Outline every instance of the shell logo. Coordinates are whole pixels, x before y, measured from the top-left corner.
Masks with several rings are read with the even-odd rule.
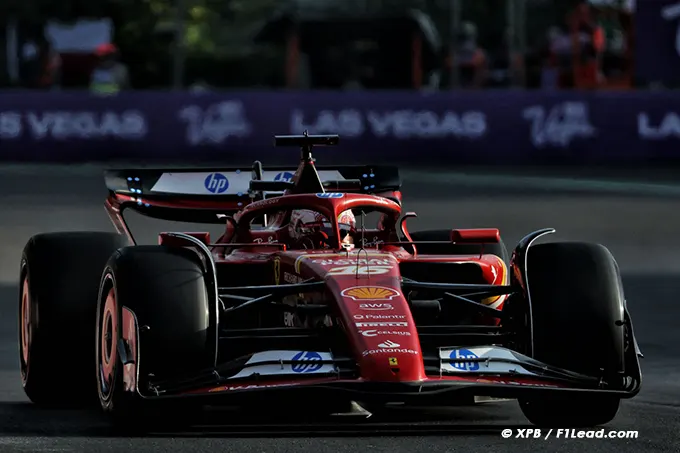
[[[391,300],[401,295],[399,292],[391,288],[374,286],[363,286],[359,287],[353,287],[345,289],[341,293],[342,296],[350,298],[354,300]]]

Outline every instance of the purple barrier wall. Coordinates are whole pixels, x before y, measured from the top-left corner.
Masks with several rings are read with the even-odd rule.
[[[87,161],[140,159],[151,162],[178,159],[193,163],[209,160],[238,165],[249,164],[255,157],[269,164],[290,163],[290,151],[273,148],[273,134],[302,133],[341,133],[341,145],[331,150],[319,150],[316,155],[325,163],[383,162],[436,164],[481,163],[617,163],[680,162],[680,95],[673,92],[631,92],[625,93],[488,91],[484,92],[447,92],[428,94],[397,92],[333,93],[327,92],[281,93],[214,93],[206,94],[139,92],[104,98],[92,97],[84,93],[0,93],[0,161]]]

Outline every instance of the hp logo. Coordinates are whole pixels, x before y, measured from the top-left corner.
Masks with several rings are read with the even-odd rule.
[[[294,174],[290,172],[281,172],[276,175],[274,179],[276,181],[291,182],[294,176]]]
[[[344,193],[317,193],[316,195],[318,198],[335,199],[344,197]]]
[[[298,353],[293,357],[292,361],[302,361],[308,363],[296,363],[292,365],[293,372],[298,373],[312,373],[320,370],[323,364],[321,363],[322,359],[320,355],[316,352],[303,351]]]
[[[214,194],[219,194],[223,193],[227,190],[229,186],[229,182],[226,176],[220,173],[211,173],[205,180],[204,184],[206,189],[210,192]]]
[[[463,371],[475,371],[479,370],[480,366],[478,362],[453,362],[451,364],[453,368]],[[479,357],[471,351],[464,349],[456,350],[451,352],[450,357],[452,359],[476,359]]]

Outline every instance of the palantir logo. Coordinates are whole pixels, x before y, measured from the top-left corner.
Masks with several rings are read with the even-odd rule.
[[[479,368],[479,363],[474,361],[466,362],[462,361],[460,362],[451,362],[451,367],[464,371],[477,371]],[[466,349],[460,349],[458,350],[453,350],[450,355],[450,359],[454,359],[458,360],[463,359],[476,359],[479,357],[472,352]]]
[[[583,102],[565,102],[554,106],[548,112],[544,106],[533,106],[526,108],[523,112],[523,117],[531,122],[531,140],[534,146],[540,148],[548,145],[566,147],[576,138],[589,138],[595,135],[596,130],[590,123],[588,108],[587,104]]]
[[[274,181],[291,182],[294,176],[294,174],[290,172],[280,172],[274,177]]]
[[[661,14],[663,19],[670,22],[678,20],[680,17],[680,2],[667,6],[662,9]],[[680,55],[680,22],[677,26],[675,41],[675,48],[678,55]]]
[[[322,359],[320,355],[317,352],[309,351],[298,352],[293,358],[292,361],[300,361],[305,363],[294,363],[292,367],[293,372],[298,373],[312,373],[320,370],[323,364],[321,363]]]
[[[212,173],[205,179],[204,184],[206,189],[210,192],[214,194],[221,194],[225,192],[229,186],[229,182],[226,176],[220,173]]]

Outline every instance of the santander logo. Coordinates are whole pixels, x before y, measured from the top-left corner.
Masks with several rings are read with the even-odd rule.
[[[384,342],[379,344],[378,347],[383,348],[396,348],[400,347],[400,344],[388,340]]]

